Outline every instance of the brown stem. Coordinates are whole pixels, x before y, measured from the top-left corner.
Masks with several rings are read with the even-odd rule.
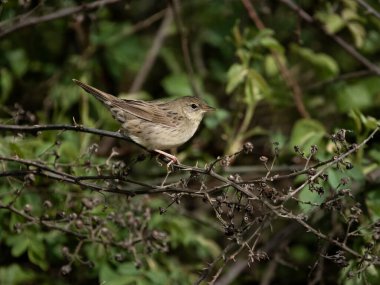
[[[320,29],[328,36],[330,37],[338,44],[349,54],[359,62],[373,72],[378,75],[380,75],[380,68],[376,65],[371,62],[365,57],[358,52],[355,48],[340,37],[338,35],[330,33],[326,28],[320,25],[315,19],[299,6],[291,0],[279,0],[283,3],[298,14],[303,20],[311,24],[315,25]]]
[[[171,0],[168,2],[170,2],[174,15],[174,17],[179,34],[180,34],[182,51],[184,58],[186,69],[189,77],[190,83],[192,89],[193,95],[200,97],[200,91],[196,82],[195,78],[195,74],[190,54],[189,47],[189,43],[188,39],[187,32],[183,23],[180,11],[180,1],[178,0]]]
[[[277,51],[271,49],[272,55],[280,71],[281,76],[286,84],[292,91],[292,93],[296,107],[300,115],[304,118],[309,118],[310,116],[304,104],[302,99],[303,95],[302,91],[298,83],[293,76],[285,64],[281,60],[280,56]],[[250,1],[251,0],[241,0],[244,6],[247,11],[249,16],[259,30],[262,30],[266,28],[264,24],[259,17]]]
[[[366,2],[363,0],[356,0],[359,4],[361,6],[365,9],[366,9],[367,13],[374,16],[379,19],[380,19],[380,12],[376,10]]]
[[[0,38],[5,36],[18,30],[23,28],[39,24],[45,22],[69,16],[76,13],[92,10],[99,7],[116,3],[122,0],[99,0],[91,3],[87,3],[76,6],[69,7],[61,9],[52,13],[40,16],[36,16],[34,17],[30,16],[28,11],[26,17],[21,16],[19,21],[8,21],[5,23],[0,23]],[[9,26],[6,28],[3,26]]]
[[[165,16],[157,33],[155,37],[152,45],[146,56],[143,64],[135,78],[134,82],[133,82],[129,92],[133,93],[140,90],[148,75],[156,59],[160,49],[167,35],[168,28],[172,22],[173,18],[171,9],[166,9]]]

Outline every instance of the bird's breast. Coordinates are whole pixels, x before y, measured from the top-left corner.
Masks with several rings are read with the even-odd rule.
[[[163,150],[168,149],[175,148],[185,143],[193,136],[197,129],[200,123],[195,123],[185,120],[177,122],[176,126],[170,126],[148,122],[140,120],[128,120],[123,124],[123,128],[131,138],[131,139],[149,149],[158,149]]]

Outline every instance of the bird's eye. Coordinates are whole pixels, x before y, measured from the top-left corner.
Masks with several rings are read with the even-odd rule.
[[[191,108],[194,110],[198,108],[198,105],[194,103],[192,105],[191,103]]]

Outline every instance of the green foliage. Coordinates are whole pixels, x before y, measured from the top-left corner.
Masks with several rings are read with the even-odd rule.
[[[39,124],[74,124],[117,131],[120,126],[98,101],[79,89],[71,80],[77,78],[122,98],[155,99],[193,95],[194,84],[203,98],[218,110],[205,119],[195,138],[179,149],[178,158],[188,164],[208,167],[214,158],[240,152],[247,141],[252,141],[255,150],[243,157],[224,159],[214,169],[232,182],[241,165],[243,179],[255,180],[254,184],[269,201],[271,187],[285,193],[308,181],[313,172],[275,182],[268,180],[279,165],[288,173],[331,159],[363,141],[379,125],[380,103],[380,78],[376,75],[363,72],[367,68],[326,34],[338,35],[376,66],[380,49],[380,20],[353,0],[331,1],[298,1],[327,31],[303,21],[283,3],[255,5],[255,9],[266,28],[258,29],[240,1],[181,1],[181,13],[171,23],[141,89],[133,94],[127,93],[143,65],[159,28],[166,2],[142,0],[117,3],[79,12],[73,15],[26,27],[0,38],[0,118],[2,124],[34,125]],[[234,283],[258,283],[267,270],[267,260],[258,258],[246,248],[235,257],[224,253],[227,245],[244,240],[229,235],[217,215],[219,211],[228,216],[233,206],[207,208],[197,194],[203,193],[203,186],[216,184],[215,179],[194,177],[191,171],[172,172],[149,157],[140,162],[142,150],[122,141],[77,132],[51,131],[31,134],[1,133],[0,157],[38,162],[59,171],[66,171],[78,176],[115,175],[119,183],[123,178],[144,182],[140,185],[125,182],[126,195],[96,191],[96,186],[106,184],[110,190],[119,190],[113,180],[83,180],[89,187],[68,176],[59,180],[37,174],[7,176],[6,172],[38,171],[38,167],[2,159],[0,166],[0,284],[70,284],[194,284],[206,266],[222,256],[217,264],[223,275],[234,263],[230,260],[248,260],[255,264],[235,278]],[[360,201],[366,209],[349,227],[362,235],[350,241],[346,245],[363,254],[376,239],[372,228],[380,218],[379,170],[380,150],[378,133],[366,146],[353,152],[351,156],[325,170],[326,178],[305,186],[286,206],[302,215],[310,215],[320,231],[336,239],[340,241],[353,214],[350,210]],[[296,234],[276,247],[268,258],[280,269],[272,277],[273,284],[298,282],[293,269],[295,264],[301,276],[307,276],[311,266],[336,248],[330,245],[318,256],[308,248],[325,247],[320,238],[316,241],[305,238],[311,232],[297,230]],[[94,1],[0,1],[0,34],[24,19],[12,20],[24,13],[40,16],[65,8]],[[324,265],[325,283],[338,283],[359,284],[363,280],[346,277],[359,264],[350,261],[347,268],[338,267],[330,258]],[[176,188],[189,183],[189,197],[171,193],[146,195],[137,192],[144,190],[143,183],[162,185],[173,182]],[[260,248],[272,245],[271,236],[284,230],[284,221],[270,223],[271,228],[253,243]],[[379,283],[379,268],[369,265],[362,273],[374,284]],[[187,44],[194,75],[190,76],[182,47]],[[331,140],[331,134],[342,128],[345,132],[345,141]],[[253,220],[262,221],[262,201],[255,206]],[[222,200],[230,194],[219,188],[211,198]],[[366,1],[375,8],[379,8],[377,1]],[[240,203],[242,198],[236,193],[234,203]],[[304,107],[310,115],[301,114],[300,107]],[[379,244],[374,244],[373,252],[379,252]],[[243,227],[243,219],[233,225]],[[336,208],[326,203],[331,198]],[[322,187],[324,192],[318,192],[314,186]],[[296,95],[293,82],[301,93]],[[194,181],[202,186],[193,188]],[[343,195],[349,202],[343,205]]]
[[[294,54],[307,64],[307,66],[312,68],[318,74],[318,78],[323,80],[337,76],[339,73],[339,67],[336,61],[330,56],[326,54],[322,53],[317,53],[312,50],[308,48],[301,47],[296,45],[292,45],[291,50]]]
[[[337,103],[341,112],[348,112],[355,109],[363,110],[370,109],[373,105],[378,103],[378,98],[379,86],[380,82],[379,78],[374,77],[372,78],[364,79],[359,82],[341,87],[337,93]]]
[[[337,13],[333,6],[329,6],[325,11],[319,11],[316,16],[321,22],[323,22],[328,32],[332,33],[336,33],[346,28],[351,34],[355,43],[356,47],[362,47],[366,36],[366,30],[363,24],[365,22],[365,18],[359,14],[359,7],[356,1],[350,0],[346,1],[342,1],[342,7],[341,12]]]
[[[162,83],[164,89],[167,94],[174,97],[190,96],[192,95],[192,91],[189,79],[186,74],[181,73],[183,74],[173,74],[170,76],[165,77],[165,78]]]
[[[13,82],[11,73],[7,70],[7,69],[4,68],[0,69],[0,75],[1,85],[0,83],[1,89],[1,98],[0,96],[1,101],[0,102],[4,103],[8,98],[10,91],[11,91]]]
[[[371,214],[371,217],[372,221],[378,221],[376,220],[380,219],[380,200],[379,189],[377,188],[378,189],[373,189],[368,193],[366,201],[367,206]]]
[[[24,268],[17,264],[12,264],[8,266],[4,266],[0,268],[0,279],[1,283],[6,285],[11,284],[25,284],[31,282],[32,282],[36,279],[37,275],[38,274],[34,273],[31,269]]]
[[[290,146],[300,146],[304,149],[310,149],[311,145],[316,145],[321,146],[323,137],[327,134],[324,126],[319,122],[315,120],[309,119],[303,119],[298,121],[294,126],[289,142]]]

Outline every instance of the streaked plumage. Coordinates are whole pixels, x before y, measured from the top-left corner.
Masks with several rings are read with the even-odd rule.
[[[112,95],[99,90],[77,80],[73,79],[73,81],[104,104],[111,112],[114,118],[122,124],[122,130],[134,141],[150,150],[164,150],[174,148],[183,144],[193,136],[197,129],[205,113],[214,109],[203,102],[200,98],[193,96],[189,96],[183,97],[169,101],[157,100],[153,101],[131,100],[121,99]]]

